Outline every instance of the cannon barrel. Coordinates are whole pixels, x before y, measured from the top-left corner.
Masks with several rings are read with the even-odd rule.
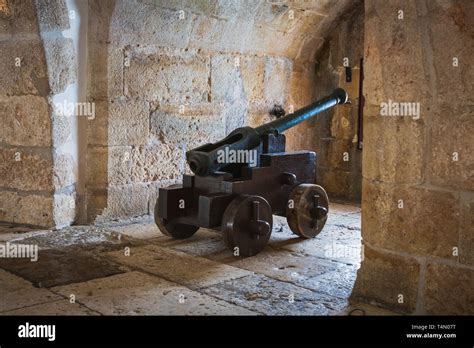
[[[220,155],[227,150],[232,150],[236,151],[253,149],[260,145],[262,136],[268,133],[280,134],[286,130],[297,125],[305,120],[337,105],[346,103],[348,99],[347,93],[344,89],[338,88],[328,96],[292,113],[255,128],[249,127],[243,127],[233,130],[227,137],[216,143],[209,143],[189,151],[186,154],[187,161],[193,173],[199,176],[207,176],[226,167],[230,164],[224,161],[220,161]]]

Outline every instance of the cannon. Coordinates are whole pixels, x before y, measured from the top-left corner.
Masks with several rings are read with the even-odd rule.
[[[263,249],[270,239],[273,223],[273,215],[286,217],[289,227],[294,234],[304,238],[313,238],[321,232],[327,219],[329,204],[325,189],[316,184],[316,153],[311,151],[285,152],[285,138],[284,131],[328,109],[348,102],[348,96],[345,90],[338,88],[328,96],[291,114],[286,115],[255,128],[243,127],[236,129],[219,142],[206,144],[186,152],[186,159],[190,169],[196,175],[184,175],[182,184],[159,189],[159,193],[154,214],[156,224],[163,234],[178,239],[190,238],[200,227],[222,231],[224,243],[237,255],[248,256],[255,255]]]

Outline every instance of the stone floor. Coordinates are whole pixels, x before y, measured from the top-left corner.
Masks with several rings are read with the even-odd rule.
[[[292,234],[284,219],[275,217],[271,241],[264,251],[253,257],[236,257],[224,245],[218,232],[200,229],[192,238],[185,240],[173,240],[161,234],[151,219],[137,219],[127,222],[114,222],[93,226],[76,226],[54,231],[37,231],[0,224],[0,243],[7,245],[38,246],[39,256],[35,263],[28,258],[0,258],[0,314],[8,315],[220,315],[389,315],[393,313],[369,304],[349,303],[349,298],[360,262],[361,248],[360,225],[360,209],[355,206],[333,203],[330,207],[330,216],[324,229],[316,239],[304,240]]]

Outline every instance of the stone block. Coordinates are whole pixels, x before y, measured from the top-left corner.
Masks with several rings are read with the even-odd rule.
[[[46,289],[33,288],[32,284],[23,279],[3,270],[0,270],[0,276],[2,287],[2,295],[0,298],[0,312],[3,313],[12,310],[47,302],[62,299],[59,295],[53,293]]]
[[[362,216],[363,239],[372,245],[386,249],[426,256],[436,256],[454,259],[453,248],[458,247],[460,219],[458,197],[455,193],[439,190],[433,190],[420,187],[398,187],[364,180],[363,185],[362,205],[365,207]]]
[[[245,99],[244,86],[240,73],[240,67],[241,61],[239,56],[230,54],[217,54],[211,56],[211,70],[210,74],[211,78],[210,80],[211,90],[211,101],[217,103],[221,102],[234,103],[238,101],[243,103]]]
[[[189,43],[189,47],[199,47],[211,50],[230,51],[242,52],[242,47],[249,41],[253,23],[247,20],[236,20],[235,16],[232,20],[225,20],[214,17],[204,16],[200,16],[195,19],[191,33]]]
[[[231,263],[231,265],[240,268],[255,272],[277,280],[288,282],[318,291],[318,283],[313,281],[317,277],[328,272],[335,271],[337,267],[336,263],[326,260],[322,260],[312,256],[298,254],[285,250],[279,250],[275,251],[270,249],[262,252],[252,257],[242,259]]]
[[[64,315],[68,316],[79,315],[100,315],[96,312],[91,310],[84,306],[80,304],[76,303],[71,304],[69,299],[60,299],[55,301],[38,304],[9,311],[2,313],[3,315],[20,316],[45,316]]]
[[[262,5],[261,1],[245,0],[237,2],[232,0],[218,0],[214,1],[209,1],[209,3],[215,5],[209,8],[213,12],[209,12],[213,15],[220,18],[245,20],[251,22],[258,8]]]
[[[110,42],[110,37],[113,30],[111,27],[111,22],[113,13],[115,8],[116,2],[115,0],[105,0],[101,1],[92,1],[88,2],[88,36],[89,46],[93,43],[103,43]]]
[[[206,104],[199,105],[185,106],[183,108],[172,106],[161,106],[152,113],[150,117],[150,122],[151,134],[164,143],[170,146],[177,145],[181,146],[185,145],[186,149],[188,150],[207,143],[212,143],[222,139],[225,135],[225,119],[220,111],[220,105]]]
[[[75,294],[78,301],[94,311],[107,315],[253,315],[253,312],[192,290],[169,281],[138,272],[126,273],[80,283],[55,288],[52,290],[64,296]]]
[[[107,147],[90,146],[87,148],[86,159],[88,165],[86,169],[86,183],[89,188],[102,188],[107,186],[108,182],[108,151],[109,151]]]
[[[53,204],[51,196],[33,195],[20,195],[16,192],[4,191],[0,195],[0,220],[21,224],[26,224],[34,226],[50,227],[54,226],[53,219]]]
[[[434,264],[427,265],[426,275],[425,294],[424,305],[426,313],[438,315],[470,315],[474,314],[474,270],[465,268],[457,267],[456,265]]]
[[[427,175],[431,183],[438,186],[459,190],[474,191],[474,148],[471,134],[474,134],[474,120],[472,112],[474,110],[474,106],[462,108],[458,107],[455,111],[449,105],[444,105],[439,112],[433,112],[433,120],[431,123],[431,150],[428,154],[428,166]]]
[[[459,240],[459,261],[464,264],[474,265],[474,197],[470,193],[466,194],[461,194],[461,221],[459,233],[460,233]]]
[[[62,153],[54,156],[53,179],[53,185],[56,191],[61,189],[75,184],[76,180],[75,174],[77,171],[77,166],[73,157],[70,154]]]
[[[385,253],[372,248],[365,244],[364,247],[364,259],[357,273],[357,277],[352,295],[355,300],[360,298],[374,300],[388,307],[398,311],[414,312],[416,305],[418,282],[420,271],[420,267],[415,258],[403,257]]]
[[[240,59],[240,71],[244,89],[245,99],[250,103],[264,100],[264,90],[266,75],[265,76],[266,58],[258,56],[242,56]],[[267,80],[269,82],[280,81],[282,76],[287,77],[285,74],[280,74],[279,76],[275,76],[273,81],[269,76]],[[268,87],[270,94],[271,92],[271,86]]]
[[[231,280],[202,289],[204,293],[217,298],[265,315],[330,315],[341,311],[348,304],[346,299],[328,295],[324,293],[316,292],[295,285],[287,282],[280,281],[260,275],[253,275],[242,278]]]
[[[127,45],[131,43],[157,45],[161,46],[187,47],[193,21],[196,16],[186,10],[177,9],[173,10],[165,9],[155,5],[133,2],[118,2],[113,9],[113,14],[110,20],[110,26],[104,25],[107,27],[109,40],[118,45]]]
[[[202,14],[203,13],[208,14],[215,13],[215,8],[217,4],[218,0],[210,0],[203,2],[199,1],[177,0],[138,0],[139,2],[147,5],[160,7],[165,8],[172,10],[183,10],[190,11],[194,13]]]
[[[190,103],[197,103],[209,101],[210,85],[209,80],[210,62],[208,57],[197,50],[182,50],[171,48],[156,49],[136,48],[130,54],[130,66],[124,69],[125,95],[131,97],[140,97],[150,101],[156,101],[162,103],[168,103],[178,105],[184,105]]]
[[[184,172],[184,152],[182,147],[159,143],[143,147],[133,147],[131,154],[131,167],[130,182],[152,182],[159,181],[178,180]]]
[[[125,52],[123,48],[112,44],[92,42],[89,42],[88,51],[88,57],[89,61],[94,63],[88,65],[88,95],[96,100],[111,99],[119,97],[123,95],[123,74],[124,64],[129,64],[125,60]]]
[[[47,96],[49,92],[48,72],[42,42],[39,40],[3,41],[0,42],[0,60],[2,63],[0,66],[0,94],[5,95],[32,95]]]
[[[69,29],[69,23],[68,10],[64,0],[37,0],[36,3],[37,14],[40,30],[43,32],[58,30],[60,31]]]
[[[57,37],[55,38],[48,38],[43,40],[44,46],[44,50],[47,63],[49,82],[51,90],[54,94],[64,92],[68,85],[73,84],[76,80],[76,73],[77,71],[73,40],[69,38]]]
[[[473,37],[474,33],[472,19],[474,15],[474,9],[467,2],[459,1],[447,1],[439,2],[427,3],[429,20],[427,25],[429,33],[431,47],[428,47],[432,53],[433,57],[432,63],[436,72],[432,78],[436,83],[436,97],[440,102],[449,104],[451,107],[455,101],[461,105],[474,105],[474,95],[465,91],[471,89],[474,72],[474,67],[470,62],[474,47]],[[454,58],[457,58],[457,67],[454,63]]]
[[[423,171],[425,140],[425,130],[422,124],[410,118],[380,117],[367,117],[364,121],[364,152],[362,169],[364,178],[383,181],[389,183],[421,183],[423,179]]]
[[[26,36],[35,37],[39,39],[38,26],[35,3],[32,1],[10,1],[2,3],[1,10],[2,14],[0,20],[0,40],[5,39],[9,39],[15,36]]]
[[[34,96],[21,96],[17,97],[0,97],[0,117],[2,120],[2,126],[0,129],[0,142],[10,145],[17,146],[16,145],[46,147],[51,146],[51,122],[48,104],[45,98]]]
[[[107,204],[99,220],[108,220],[114,218],[129,218],[129,217],[146,215],[148,212],[148,189],[146,185],[140,184],[130,184],[132,185],[114,186],[108,188],[106,199]]]
[[[29,151],[18,148],[3,149],[0,149],[0,186],[2,187],[27,191],[48,191],[52,190],[53,172],[53,163],[51,153],[46,149],[35,151]]]
[[[56,108],[53,102],[52,104],[53,111],[51,119],[52,121],[52,143],[55,148],[59,148],[66,143],[72,140],[73,135],[72,132],[74,128],[73,124],[75,116],[70,116],[61,114]]]
[[[132,248],[130,256],[125,256],[123,251],[113,252],[106,254],[117,262],[127,265],[164,278],[186,286],[195,289],[216,284],[223,281],[239,278],[252,274],[251,272],[203,258],[193,256],[177,251],[167,249],[154,245],[149,245],[142,247]]]
[[[72,225],[76,219],[76,197],[75,192],[71,194],[55,194],[53,197],[53,213],[54,225],[57,229]]]
[[[364,82],[364,92],[367,105],[377,105],[390,99],[400,102],[416,102],[427,103],[431,94],[425,75],[425,69],[426,39],[423,35],[423,23],[420,19],[416,3],[405,3],[401,1],[390,2],[384,6],[378,6],[376,1],[371,1],[365,4],[366,11],[365,24],[365,50],[364,57],[366,66],[371,68],[370,74],[366,75]],[[404,19],[398,19],[398,11],[403,7]]]
[[[268,57],[265,63],[264,92],[264,97],[267,102],[268,103],[273,106],[273,104],[284,106],[286,102],[291,71],[292,66],[290,61],[288,59]]]
[[[147,143],[149,135],[149,106],[147,102],[143,100],[130,99],[124,98],[118,98],[109,102],[105,101],[96,102],[96,114],[94,119],[87,119],[88,131],[88,143],[96,145],[111,146],[144,145]]]
[[[341,170],[321,169],[318,172],[318,178],[317,183],[322,186],[323,186],[330,198],[338,198],[351,201],[356,201],[360,200],[362,188],[362,179],[359,173],[349,172]]]

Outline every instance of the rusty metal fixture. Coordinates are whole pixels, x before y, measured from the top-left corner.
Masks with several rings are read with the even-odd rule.
[[[160,189],[155,211],[155,220],[157,225],[164,234],[177,239],[190,238],[200,227],[221,230],[226,245],[238,255],[247,256],[255,255],[263,249],[269,240],[272,229],[272,214],[286,217],[292,231],[299,236],[306,238],[314,238],[322,229],[327,219],[328,209],[328,197],[322,186],[314,185],[316,181],[316,153],[308,151],[285,152],[286,141],[283,131],[338,104],[347,102],[347,94],[343,89],[338,89],[329,96],[294,113],[277,119],[254,129],[250,127],[239,128],[223,140],[214,144],[208,144],[188,152],[188,162],[191,169],[196,175],[184,175],[182,184]],[[230,162],[220,163],[217,159],[219,150],[236,150],[255,151],[257,160],[253,167],[247,162],[238,163]]]

